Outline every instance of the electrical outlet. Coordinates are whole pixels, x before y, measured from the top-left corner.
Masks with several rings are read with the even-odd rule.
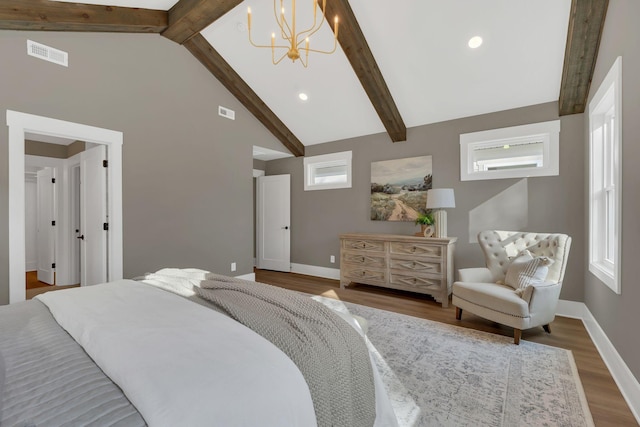
[[[236,262],[232,262],[231,265],[231,271],[234,272],[236,271]]]
[[[335,257],[336,256],[332,255],[330,257],[330,263],[335,263]]]

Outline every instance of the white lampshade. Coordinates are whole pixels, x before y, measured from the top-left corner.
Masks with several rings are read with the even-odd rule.
[[[429,209],[455,208],[455,201],[454,190],[449,188],[445,188],[441,189],[431,189],[427,191],[427,199],[426,208]]]

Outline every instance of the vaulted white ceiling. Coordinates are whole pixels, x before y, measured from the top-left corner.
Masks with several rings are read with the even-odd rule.
[[[351,0],[350,4],[406,126],[411,127],[458,118],[558,100],[561,80],[571,0],[514,1],[510,0],[427,0],[392,2],[380,0]],[[279,65],[271,65],[271,49],[257,49],[248,43],[246,7],[251,6],[253,13],[252,34],[255,42],[269,45],[271,32],[276,30],[272,1],[246,0],[204,30],[202,34],[242,78],[304,145],[309,145],[383,132],[384,127],[341,48],[331,55],[310,54],[308,69],[284,59]],[[176,0],[82,0],[86,3],[168,10]],[[331,46],[332,34],[327,24],[313,37],[312,44],[319,48]],[[467,46],[468,39],[475,35],[483,37],[484,43],[475,50]],[[299,14],[310,10],[313,0],[298,0]],[[301,102],[298,92],[306,92],[310,99]]]

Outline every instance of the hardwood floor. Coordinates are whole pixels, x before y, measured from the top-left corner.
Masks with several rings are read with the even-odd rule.
[[[38,281],[37,276],[37,272],[33,271],[26,273],[26,299],[29,300],[36,296],[36,295],[51,291],[55,291],[70,288],[77,287],[80,285],[58,286],[50,285],[46,283]]]
[[[38,278],[37,271],[29,271],[27,272],[26,273],[26,288],[27,290],[52,286],[52,285],[39,281]]]
[[[429,296],[362,285],[353,285],[347,289],[341,290],[338,281],[291,273],[283,273],[264,270],[255,270],[256,281],[270,284],[289,289],[323,296],[449,324],[513,337],[513,329],[486,320],[465,311],[460,321],[455,319],[455,307],[443,308]],[[551,325],[551,334],[547,334],[541,327],[523,331],[522,339],[538,343],[572,350],[594,421],[596,426],[637,426],[638,424],[588,334],[581,320],[557,317]]]

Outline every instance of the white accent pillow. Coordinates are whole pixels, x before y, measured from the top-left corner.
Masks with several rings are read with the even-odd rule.
[[[541,283],[545,281],[548,271],[548,266],[553,264],[553,260],[547,257],[534,257],[527,249],[518,254],[518,256],[512,260],[507,270],[504,282],[507,285],[522,292],[526,288],[532,285]]]

